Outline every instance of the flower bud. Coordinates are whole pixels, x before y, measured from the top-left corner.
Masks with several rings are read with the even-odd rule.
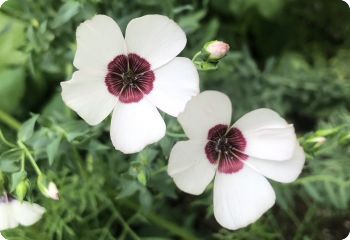
[[[42,175],[39,176],[37,180],[38,187],[40,191],[45,197],[50,198],[54,200],[59,200],[59,192],[55,183],[51,181],[49,182],[46,177],[46,176],[42,174]]]
[[[26,196],[27,193],[29,188],[30,184],[28,179],[24,179],[26,180],[23,180],[17,185],[16,190],[16,195],[18,199],[18,200],[22,202]]]
[[[219,41],[216,40],[208,42],[204,45],[204,49],[209,55],[208,60],[211,61],[217,61],[226,56],[230,48],[230,46],[226,43],[222,41]]]

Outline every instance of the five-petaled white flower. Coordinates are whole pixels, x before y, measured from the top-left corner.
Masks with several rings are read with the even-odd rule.
[[[17,200],[12,198],[6,194],[2,195],[4,196],[0,196],[0,231],[14,228],[20,225],[25,226],[29,226],[35,223],[40,220],[42,216],[45,212],[45,209],[37,204],[33,204],[25,201],[21,202]]]
[[[133,153],[142,150],[145,146],[161,139],[165,134],[166,126],[157,108],[172,116],[177,116],[184,108],[188,100],[199,92],[199,79],[197,71],[191,60],[181,57],[176,57],[186,45],[186,35],[178,25],[167,17],[159,15],[148,15],[134,19],[127,26],[124,38],[118,25],[112,18],[102,15],[96,15],[95,17],[82,23],[77,30],[77,50],[74,61],[74,65],[78,70],[73,75],[72,80],[61,83],[63,101],[88,123],[92,125],[98,124],[113,111],[110,133],[113,145],[124,153]]]
[[[168,168],[168,173],[180,189],[188,193],[197,195],[202,193],[215,176],[214,187],[214,215],[218,222],[224,227],[232,230],[244,227],[254,222],[266,211],[274,205],[275,199],[275,194],[270,184],[265,177],[281,182],[286,183],[294,181],[300,173],[304,164],[305,158],[303,150],[298,144],[293,125],[290,125],[274,111],[267,109],[258,109],[243,116],[230,127],[232,109],[230,100],[226,95],[215,91],[205,91],[189,101],[184,112],[179,115],[178,119],[190,140],[178,142],[171,151]]]

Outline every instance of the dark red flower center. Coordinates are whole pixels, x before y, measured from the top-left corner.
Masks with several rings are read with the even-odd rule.
[[[144,95],[150,93],[153,88],[153,83],[155,79],[154,73],[151,69],[151,65],[143,58],[135,54],[130,54],[126,55],[119,55],[112,60],[108,66],[108,72],[105,78],[105,82],[110,93],[118,97],[121,102],[125,103],[129,103],[138,102],[142,99]]]
[[[225,125],[219,124],[210,129],[208,133],[208,142],[205,147],[205,152],[208,159],[212,164],[218,163],[218,171],[224,173],[234,173],[238,171],[243,168],[243,164],[242,160],[246,160],[248,157],[244,152],[246,145],[246,141],[243,135],[239,129]]]

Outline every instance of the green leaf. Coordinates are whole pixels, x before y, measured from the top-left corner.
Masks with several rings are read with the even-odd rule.
[[[78,120],[80,121],[73,121],[65,123],[59,126],[66,132],[66,134],[67,140],[70,142],[79,137],[86,135],[89,131],[89,127],[85,122]]]
[[[0,170],[6,172],[15,172],[19,170],[20,168],[20,160],[21,160],[23,156],[23,151],[20,149],[16,148],[3,152],[0,156]]]
[[[18,109],[21,99],[23,98],[25,86],[25,77],[23,69],[19,68],[12,69],[8,69],[0,70],[0,100],[1,98],[0,104],[0,108],[5,111],[11,113]],[[1,53],[0,58],[1,60]]]
[[[139,193],[139,201],[141,205],[145,210],[145,211],[149,211],[151,209],[152,203],[152,196],[149,191],[145,188],[143,188]]]
[[[11,18],[0,13],[0,68],[10,65],[15,65],[22,64],[25,62],[27,55],[22,51],[16,50],[20,47],[24,45],[25,39],[24,24],[16,19],[15,18]]]
[[[48,157],[49,165],[52,165],[54,161],[58,151],[60,145],[61,139],[61,137],[57,137],[47,146],[46,150]]]
[[[117,196],[117,199],[120,199],[125,198],[132,195],[139,190],[140,190],[141,187],[140,186],[137,182],[125,180],[123,180],[121,185],[122,187],[121,191],[120,192]]]
[[[52,23],[52,27],[55,28],[59,27],[66,23],[72,18],[79,12],[80,4],[81,3],[73,1],[69,1],[60,7],[60,8],[57,14]]]
[[[27,177],[27,175],[26,171],[21,171],[19,172],[13,173],[11,176],[11,187],[10,191],[12,192],[16,189],[17,185]]]
[[[30,119],[23,123],[21,127],[18,132],[18,139],[21,141],[25,141],[27,140],[33,135],[35,124],[39,116],[40,115],[35,114]]]

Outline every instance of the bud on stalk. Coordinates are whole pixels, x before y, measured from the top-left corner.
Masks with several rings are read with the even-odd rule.
[[[23,180],[17,185],[16,190],[16,195],[19,201],[23,202],[23,201],[27,194],[28,190],[30,186],[30,183],[28,179],[25,179]]]
[[[45,197],[50,198],[54,200],[59,200],[59,192],[55,183],[51,181],[49,182],[46,177],[46,176],[42,174],[38,176],[37,183],[38,187],[40,191]]]
[[[215,40],[206,43],[203,48],[209,55],[208,57],[208,61],[217,61],[226,56],[230,48],[230,46],[226,43],[222,41]]]

